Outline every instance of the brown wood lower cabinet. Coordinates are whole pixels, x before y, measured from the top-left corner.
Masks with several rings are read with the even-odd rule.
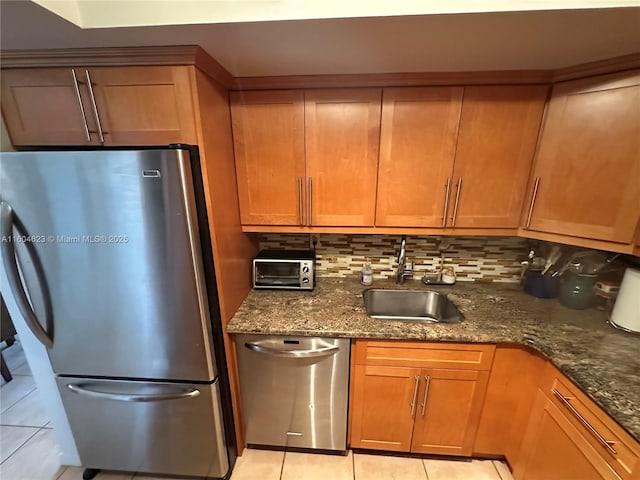
[[[420,372],[420,368],[390,367],[371,365],[357,365],[353,376],[354,388],[351,430],[352,428],[351,447],[396,451],[410,451],[411,443],[414,420],[412,412],[412,401],[416,390]]]
[[[471,455],[489,374],[487,370],[478,370],[478,364],[489,368],[495,347],[486,345],[478,345],[471,348],[467,345],[445,344],[433,344],[414,342],[378,342],[356,341],[354,352],[356,364],[352,379],[351,446],[355,448],[467,456]],[[458,368],[434,368],[443,365],[455,364]],[[388,365],[378,365],[382,362]]]
[[[575,455],[574,449],[578,447],[582,454],[599,473],[601,477],[573,476],[561,476],[549,477],[549,480],[565,480],[594,478],[632,480],[640,479],[640,445],[585,394],[548,362],[539,386],[538,399],[533,409],[522,446],[522,460],[515,464],[516,480],[537,478],[529,475],[530,470],[536,471],[546,462],[547,454],[539,452],[538,442],[549,443],[556,449],[559,460],[566,462],[570,455]],[[537,432],[544,429],[552,430],[554,436],[546,438],[538,438]],[[571,448],[558,432],[558,428],[562,428],[573,444]],[[552,417],[559,427],[552,427],[548,416]],[[520,475],[520,471],[527,473],[524,477]],[[539,398],[541,393],[544,397],[544,401]],[[581,463],[575,460],[576,466]],[[542,420],[538,418],[541,414]]]
[[[517,464],[514,470],[514,480],[620,480],[620,478],[606,461],[589,443],[565,415],[542,391],[538,389],[536,401],[533,408],[523,445],[522,461]]]
[[[455,370],[423,369],[421,373],[419,394],[415,417],[415,423],[411,448],[411,452],[467,456],[471,454],[488,379],[488,372],[472,370]]]
[[[514,480],[640,480],[640,444],[575,385],[540,354],[525,346],[391,341],[355,340],[352,354],[350,421],[350,447],[355,448],[442,455],[505,458],[513,469]]]

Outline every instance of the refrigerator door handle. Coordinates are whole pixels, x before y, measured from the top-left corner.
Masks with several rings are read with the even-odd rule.
[[[46,347],[50,349],[53,348],[53,340],[38,320],[30,304],[27,293],[21,280],[16,257],[14,242],[12,236],[14,221],[14,214],[11,205],[5,201],[0,201],[0,226],[3,236],[0,247],[3,265],[6,271],[9,286],[16,300],[20,312],[24,318],[27,325],[37,339]]]
[[[255,352],[279,357],[292,358],[305,358],[318,357],[331,356],[339,351],[339,347],[337,346],[326,347],[317,349],[303,350],[282,350],[261,345],[257,343],[247,342],[245,344],[246,348]]]
[[[120,393],[112,393],[93,390],[82,385],[67,384],[67,388],[74,393],[92,398],[128,402],[153,402],[180,399],[194,398],[200,395],[200,391],[197,389],[180,390],[166,393],[150,394]]]

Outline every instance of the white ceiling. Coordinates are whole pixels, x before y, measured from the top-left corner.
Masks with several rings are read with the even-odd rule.
[[[532,69],[553,69],[633,53],[640,52],[640,7],[447,14],[409,15],[291,20],[124,27],[81,28],[31,1],[5,1],[0,2],[0,48],[5,49],[22,49],[199,44],[235,76],[254,76],[353,73],[420,72]],[[111,2],[114,9],[120,2]]]
[[[314,19],[372,17],[524,11],[603,8],[638,6],[638,0],[446,0],[404,0],[398,1],[378,0],[163,0],[33,0],[33,1],[82,28],[101,28],[164,25],[204,24]]]

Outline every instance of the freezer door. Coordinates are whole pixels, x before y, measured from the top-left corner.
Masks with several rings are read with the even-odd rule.
[[[116,150],[57,152],[26,152],[3,154],[0,164],[0,192],[3,224],[2,259],[8,274],[13,272],[12,292],[1,292],[21,302],[26,319],[33,319],[32,331],[42,327],[39,338],[47,345],[55,373],[81,376],[200,381],[210,381],[217,376],[212,348],[208,305],[201,256],[190,162],[187,149],[156,149],[135,151]]]
[[[116,470],[158,473],[172,475],[185,475],[222,477],[228,472],[228,460],[221,414],[218,384],[147,383],[58,377],[57,383],[79,453],[83,467]]]

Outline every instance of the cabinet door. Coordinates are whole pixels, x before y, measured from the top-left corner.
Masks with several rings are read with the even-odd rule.
[[[389,88],[384,90],[383,99],[376,219],[376,226],[396,226],[431,227],[444,226],[446,217],[445,204],[451,180],[463,87],[419,87],[415,88]]]
[[[106,67],[102,68],[81,69],[84,76],[89,71],[97,108],[97,113],[104,135],[104,144],[108,146],[135,145],[158,145],[174,143],[196,143],[195,117],[190,80],[190,67]]]
[[[93,133],[87,134],[87,129],[95,131],[95,125],[87,99],[88,93],[84,84],[74,83],[72,68],[43,68],[41,69],[7,69],[2,71],[2,111],[10,137],[14,146],[74,145],[100,145],[99,137]]]
[[[489,371],[423,369],[421,373],[421,386],[411,449],[412,452],[468,456],[471,455],[487,384]]]
[[[242,225],[299,225],[305,221],[303,200],[306,189],[304,179],[304,92],[300,90],[281,91],[231,92],[231,105],[237,177]]]
[[[640,72],[636,72],[568,82],[556,85],[549,105],[535,166],[534,178],[538,179],[538,187],[533,199],[533,210],[528,227],[533,230],[622,243],[631,243],[639,216],[640,194],[640,87]]]
[[[474,86],[465,88],[453,176],[456,186],[451,192],[450,198],[454,208],[450,209],[451,225],[458,227],[501,228],[518,228],[522,207],[543,113],[547,91],[547,86]]]
[[[398,451],[410,451],[414,416],[418,408],[416,397],[420,375],[420,369],[414,368],[356,365],[352,380],[354,382],[351,417],[351,447],[358,448]]]
[[[546,396],[542,391],[538,390],[537,394],[523,443],[521,456],[514,468],[514,480],[616,480],[620,478],[551,401]]]
[[[374,222],[381,106],[381,89],[343,89],[309,91],[305,93],[305,127],[308,209],[311,214],[311,224],[317,226],[372,226]]]
[[[525,430],[530,417],[531,410],[545,364],[544,358],[523,347],[513,346],[501,346],[496,349],[492,364],[478,429],[474,443],[473,456],[505,456],[510,465],[516,464]]]

